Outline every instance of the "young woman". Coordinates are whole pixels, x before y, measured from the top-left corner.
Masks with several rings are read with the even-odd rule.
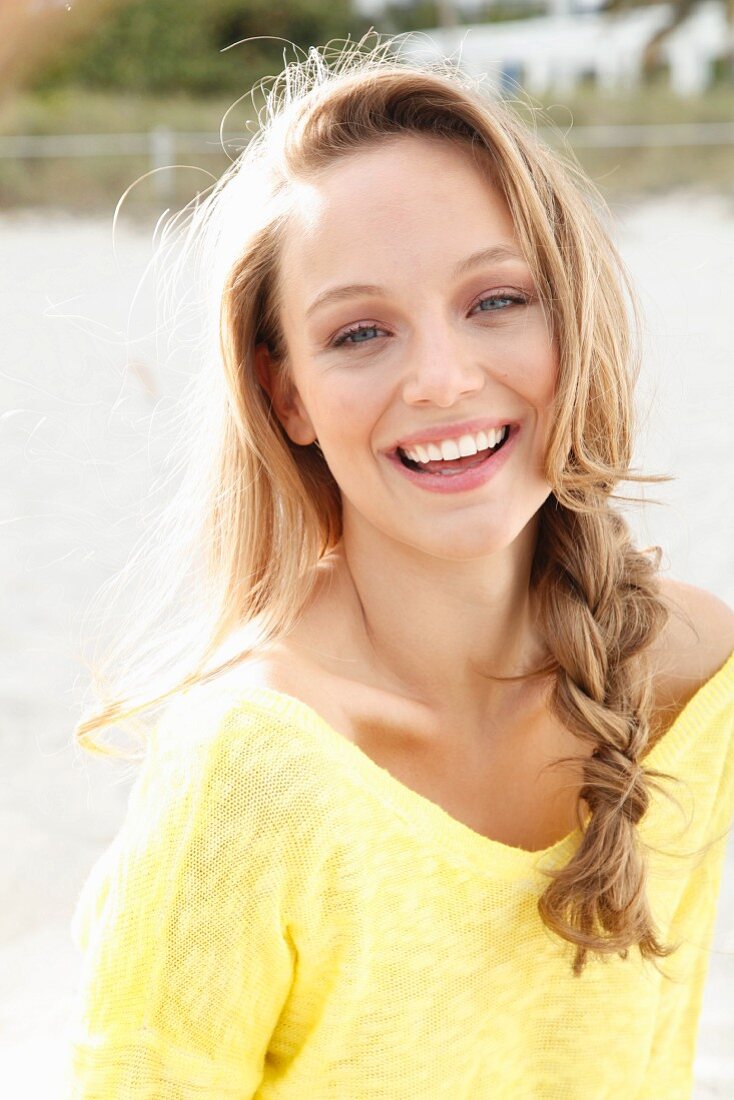
[[[152,732],[123,827],[84,885],[72,931],[84,954],[70,1070],[72,1097],[325,1099],[687,1097],[691,1091],[696,1029],[728,828],[734,815],[734,613],[715,596],[660,576],[659,556],[633,546],[613,489],[631,479],[633,387],[637,365],[624,269],[594,207],[602,200],[493,98],[447,66],[422,70],[379,48],[345,50],[331,67],[319,51],[286,70],[246,151],[186,225],[216,289],[217,376],[205,374],[191,406],[213,459],[203,474],[200,451],[189,475],[206,489],[204,511],[185,514],[205,568],[210,617],[167,686],[118,695],[79,725],[80,736],[167,702]]]

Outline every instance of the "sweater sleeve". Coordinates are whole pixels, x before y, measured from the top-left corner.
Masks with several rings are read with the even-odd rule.
[[[267,787],[248,776],[243,745],[249,731],[240,722],[235,737],[176,737],[174,728],[161,740],[154,731],[144,763],[132,788],[123,826],[86,881],[71,924],[72,937],[82,953],[82,970],[71,1027],[66,1096],[71,1100],[200,1100],[203,1096],[244,1100],[253,1096],[260,1084],[269,1040],[292,983],[294,954],[285,911],[286,863],[277,850],[278,829],[269,828]]]
[[[705,735],[694,742],[691,762],[685,770],[688,780],[698,783],[700,800],[703,807],[700,852],[696,854],[694,867],[683,891],[666,938],[680,945],[677,953],[662,961],[662,969],[673,978],[662,983],[652,1049],[643,1087],[636,1100],[654,1100],[663,1095],[671,1100],[689,1100],[694,1085],[693,1074],[699,1019],[706,981],[712,960],[711,951],[716,914],[724,871],[727,846],[734,816],[734,699],[729,695],[705,729]],[[698,849],[698,840],[691,847]]]
[[[693,1074],[698,1032],[698,1025],[706,979],[709,972],[713,926],[723,869],[723,849],[720,845],[711,849],[690,881],[668,935],[669,940],[680,945],[677,952],[660,963],[667,976],[662,983],[652,1046],[642,1089],[636,1096],[636,1100],[657,1100],[662,1096],[675,1100],[690,1100],[694,1085]]]

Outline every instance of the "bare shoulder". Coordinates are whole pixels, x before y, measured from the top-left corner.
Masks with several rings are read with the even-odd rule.
[[[668,621],[651,649],[661,708],[676,713],[699,688],[716,674],[734,651],[734,610],[723,600],[709,591],[669,577],[659,577],[661,594],[669,613]]]
[[[295,697],[315,709],[319,709],[325,692],[317,666],[307,660],[296,646],[290,646],[286,640],[271,641],[266,644],[253,644],[253,637],[246,632],[234,632],[228,639],[226,644],[219,649],[211,663],[212,668],[217,667],[215,690],[224,690],[235,694],[263,688],[279,693]]]
[[[287,693],[294,677],[288,675],[289,665],[278,652],[269,647],[255,647],[239,645],[231,637],[226,648],[220,648],[211,660],[208,669],[216,670],[216,683],[221,687],[230,687],[234,689],[267,688]]]

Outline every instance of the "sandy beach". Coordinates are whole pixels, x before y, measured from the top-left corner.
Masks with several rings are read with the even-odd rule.
[[[77,655],[80,613],[95,590],[122,564],[139,531],[139,502],[158,472],[162,446],[156,428],[165,418],[188,369],[185,349],[174,354],[157,340],[151,294],[132,296],[151,256],[153,224],[146,230],[122,220],[112,253],[112,221],[23,211],[0,214],[2,365],[0,369],[0,452],[7,475],[0,480],[2,528],[0,563],[5,579],[0,671],[0,730],[3,758],[0,824],[2,907],[0,914],[0,1081],[12,1100],[50,1100],[58,1094],[67,1019],[79,965],[68,926],[81,883],[120,825],[134,772],[128,767],[97,761],[75,749],[71,735],[86,677]],[[645,365],[639,394],[643,426],[636,458],[639,469],[676,475],[674,481],[643,491],[663,504],[627,513],[641,541],[663,545],[665,569],[673,576],[710,589],[734,605],[734,445],[734,364],[732,358],[734,283],[734,197],[685,193],[614,206],[615,236],[635,282],[646,319]],[[696,1100],[734,1095],[734,835],[729,849],[702,1017],[696,1065]]]

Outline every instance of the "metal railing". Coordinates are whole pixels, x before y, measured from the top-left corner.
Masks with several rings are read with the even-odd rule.
[[[160,198],[168,197],[171,185],[169,173],[157,170],[174,166],[178,155],[199,152],[215,155],[224,153],[219,135],[214,133],[176,131],[163,127],[157,127],[141,133],[0,136],[0,158],[24,159],[45,158],[133,156],[145,156],[153,173],[153,185]],[[702,123],[591,125],[571,126],[564,135],[572,147],[620,148],[645,147],[687,147],[734,144],[734,122],[706,122]],[[247,140],[227,139],[225,143],[229,156],[234,156],[246,146]],[[538,126],[538,134],[552,145],[558,138],[559,130]]]

